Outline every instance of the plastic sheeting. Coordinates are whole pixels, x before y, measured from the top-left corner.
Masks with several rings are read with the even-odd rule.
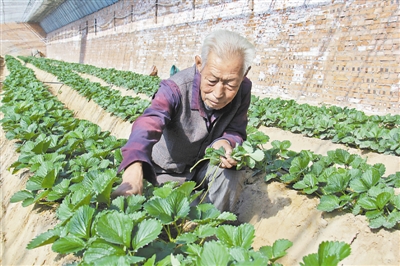
[[[38,7],[42,4],[42,0],[0,0],[0,23],[21,22],[27,22],[33,12],[38,9]]]
[[[64,26],[70,23],[80,19],[101,9],[108,6],[114,4],[120,0],[97,0],[93,1],[73,0],[66,0],[61,4],[50,14],[43,18],[40,22],[40,24],[44,31],[48,33]]]

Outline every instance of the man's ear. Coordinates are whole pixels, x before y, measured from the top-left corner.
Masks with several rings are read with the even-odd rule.
[[[195,58],[195,62],[198,72],[200,72],[202,68],[202,60],[200,56],[198,55],[196,55]]]

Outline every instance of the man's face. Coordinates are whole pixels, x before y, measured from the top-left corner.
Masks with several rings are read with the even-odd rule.
[[[242,70],[243,60],[241,57],[233,57],[224,61],[211,52],[208,57],[206,64],[201,71],[201,61],[200,57],[196,57],[196,65],[201,75],[201,82],[200,87],[201,93],[201,97],[205,105],[212,109],[216,110],[221,109],[231,102],[236,95],[243,80]]]

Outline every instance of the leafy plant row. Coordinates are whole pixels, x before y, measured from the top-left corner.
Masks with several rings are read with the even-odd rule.
[[[236,147],[231,155],[239,162],[237,168],[248,167],[257,172],[265,173],[265,181],[275,180],[284,183],[288,186],[305,194],[314,195],[320,198],[320,202],[317,208],[322,211],[331,212],[335,210],[351,212],[355,215],[365,215],[371,228],[393,228],[400,229],[400,194],[395,192],[395,188],[400,188],[400,171],[385,178],[384,174],[386,169],[384,164],[369,165],[361,156],[353,154],[341,149],[328,151],[327,157],[304,150],[298,153],[289,150],[291,143],[287,141],[272,141],[273,149],[263,149],[262,145],[269,141],[269,137],[254,128],[248,128],[248,138],[241,147]],[[208,149],[204,159],[209,159],[211,164],[218,165],[221,157],[226,153],[223,149],[218,150]]]
[[[400,115],[376,115],[368,116],[361,111],[345,107],[332,106],[328,107],[324,106],[319,107],[306,104],[299,104],[292,100],[288,100],[265,98],[261,99],[253,95],[251,107],[249,112],[250,122],[254,127],[264,126],[281,128],[296,133],[300,133],[306,136],[330,140],[335,143],[339,143],[360,149],[371,150],[375,152],[399,156],[400,154]]]
[[[32,70],[24,67],[12,57],[6,56],[7,67],[11,72],[5,81],[1,110],[5,114],[1,122],[8,139],[16,139],[17,149],[20,154],[18,159],[10,168],[15,173],[22,169],[28,169],[32,174],[26,185],[26,189],[18,192],[12,197],[11,202],[21,201],[24,206],[35,203],[57,206],[56,214],[60,222],[52,229],[39,235],[28,244],[29,249],[51,244],[54,251],[62,254],[73,253],[81,257],[78,265],[259,265],[278,265],[275,261],[285,255],[292,242],[283,239],[278,240],[271,246],[261,247],[259,251],[253,250],[251,246],[254,236],[254,228],[249,223],[236,226],[223,223],[236,220],[236,216],[228,212],[221,213],[211,204],[200,204],[195,206],[191,204],[201,192],[194,191],[194,182],[188,182],[181,186],[171,182],[158,189],[148,185],[145,196],[137,196],[110,198],[111,192],[118,184],[116,168],[121,160],[120,148],[127,140],[118,140],[107,132],[102,132],[98,126],[87,121],[73,118],[73,113],[67,109],[36,79]],[[336,265],[350,254],[350,246],[343,242],[322,242],[317,253],[304,256],[302,265]]]
[[[273,150],[255,150],[259,152],[256,157],[260,159],[260,154],[267,153],[264,159],[254,160],[255,157],[247,156],[243,163],[239,163],[238,167],[248,166],[256,171],[265,171],[269,174],[265,180],[267,181],[273,178],[277,180],[276,172],[281,170],[289,172],[291,174],[286,174],[279,178],[279,181],[292,185],[294,189],[301,189],[304,193],[317,195],[322,199],[318,209],[329,212],[337,209],[349,211],[356,215],[361,214],[366,215],[370,223],[370,228],[377,228],[381,227],[390,228],[396,227],[399,221],[398,195],[395,195],[393,187],[399,187],[399,173],[384,179],[385,168],[383,164],[378,164],[374,166],[378,171],[372,170],[365,175],[366,169],[371,168],[361,156],[351,155],[344,150],[330,151],[327,157],[320,156],[306,151],[299,153],[289,152],[290,142],[275,142],[271,143],[278,146]],[[365,200],[358,202],[359,199],[366,197],[367,201],[371,198],[376,201],[377,193],[373,191],[376,187],[389,190],[384,202],[366,205]],[[250,140],[254,135],[260,139],[246,142],[243,147],[236,147],[243,150],[238,154],[251,154],[250,150],[255,148],[255,146],[260,144],[259,140],[264,138],[258,134],[249,134]],[[357,163],[346,161],[347,165],[341,166],[347,169],[352,169],[350,173],[337,166],[343,164],[344,157],[349,157]],[[363,189],[353,187],[358,182],[367,182]],[[340,188],[336,188],[332,191],[332,182],[340,182]],[[277,147],[282,149],[283,154],[278,153],[271,156],[271,151],[277,151]],[[296,173],[299,161],[303,161],[303,168]],[[362,179],[368,174],[373,176],[372,180],[366,181]],[[221,151],[214,156],[216,161],[225,151]],[[335,154],[340,154],[339,159],[337,159]],[[292,159],[296,165],[292,167]],[[254,129],[249,128],[249,132]],[[287,157],[288,154],[292,156]]]
[[[145,109],[149,106],[150,102],[139,97],[121,96],[121,92],[110,88],[106,86],[101,86],[101,84],[96,82],[92,82],[88,79],[83,78],[67,67],[60,65],[49,65],[46,60],[42,58],[36,58],[20,57],[23,61],[31,63],[37,67],[54,75],[57,76],[58,80],[71,87],[89,100],[92,100],[104,109],[110,113],[125,120],[132,122],[140,115],[144,112]]]
[[[329,140],[335,143],[339,143],[360,149],[369,150],[380,153],[399,156],[400,154],[400,115],[376,115],[368,116],[363,112],[352,108],[333,106],[329,107],[325,106],[318,107],[307,104],[298,104],[293,100],[289,100],[266,98],[261,99],[253,95],[249,115],[250,125],[257,128],[262,125],[269,127],[275,127],[312,137]],[[91,74],[103,79],[112,84],[129,88],[133,88],[137,93],[143,93],[151,97],[157,89],[160,81],[159,78],[141,75],[131,72],[112,69],[99,68],[89,65],[74,63],[70,63],[49,59],[42,59],[32,58],[32,60],[40,60],[52,66],[63,66],[65,70],[72,69],[77,71]]]
[[[113,68],[101,68],[86,64],[73,63],[69,63],[61,61],[46,58],[42,58],[43,61],[52,66],[61,66],[65,69],[71,70],[92,75],[104,80],[111,85],[114,85],[135,91],[135,93],[141,93],[151,97],[158,89],[160,81],[161,81],[159,77],[153,76],[143,75],[129,71],[117,70]]]

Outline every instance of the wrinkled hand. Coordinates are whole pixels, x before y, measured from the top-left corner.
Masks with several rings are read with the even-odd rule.
[[[122,176],[122,182],[115,191],[111,194],[111,198],[115,198],[119,196],[141,195],[143,192],[143,174],[142,163],[140,162],[135,162],[126,168]]]
[[[232,153],[232,149],[233,149],[230,144],[227,140],[218,140],[211,146],[215,149],[220,149],[218,148],[223,147],[225,150],[225,157],[220,157],[221,161],[221,163],[220,167],[223,168],[231,168],[237,165],[237,161],[231,158],[230,154]]]

